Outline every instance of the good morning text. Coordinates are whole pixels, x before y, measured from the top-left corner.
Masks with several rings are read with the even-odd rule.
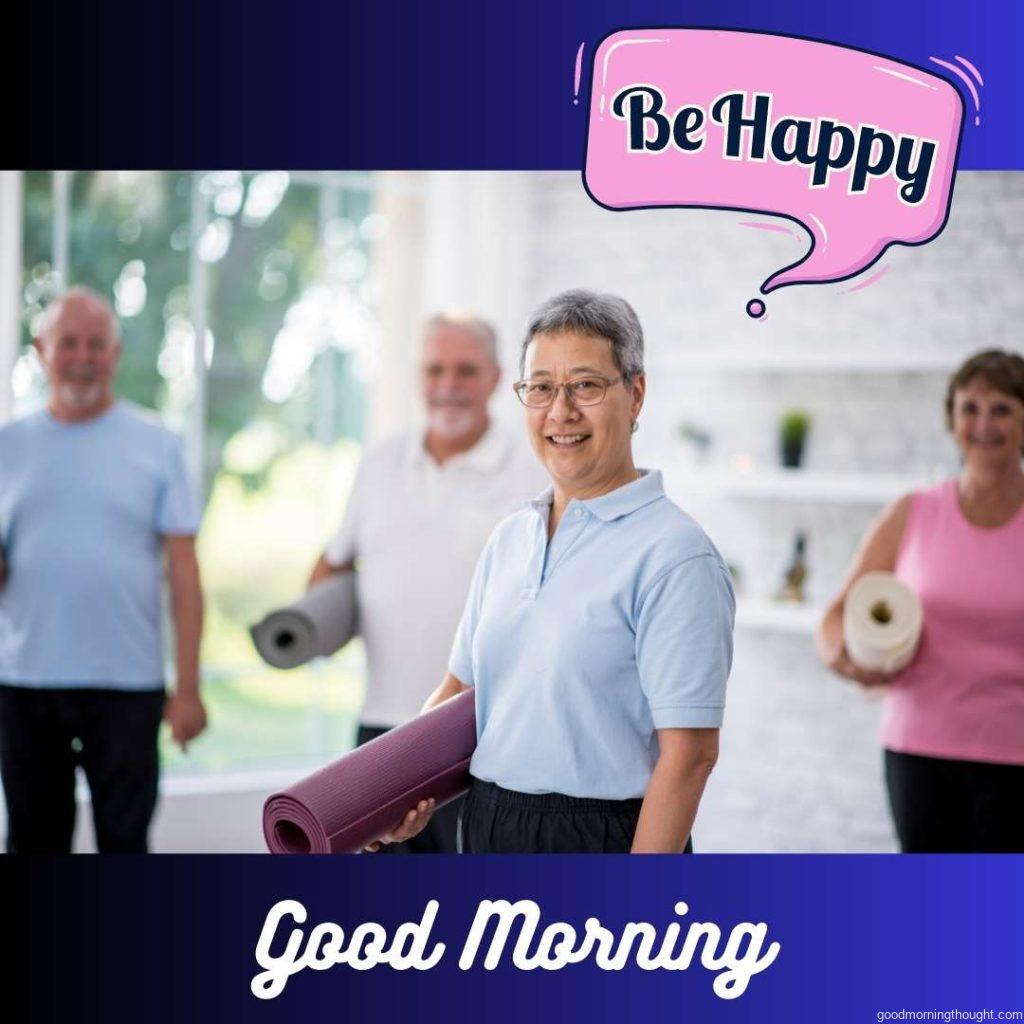
[[[726,934],[717,923],[672,921],[660,928],[648,922],[628,922],[616,931],[590,916],[581,929],[562,921],[543,922],[540,905],[531,900],[498,900],[481,900],[459,954],[458,968],[465,971],[479,966],[492,971],[506,960],[520,970],[559,970],[588,960],[604,971],[621,971],[631,964],[643,970],[685,971],[696,965],[715,975],[712,985],[715,995],[728,1001],[744,994],[752,977],[770,967],[782,949],[778,941],[767,942],[768,926],[764,923],[738,922]],[[434,898],[427,903],[419,920],[402,923],[389,934],[383,925],[373,922],[358,923],[348,934],[335,922],[321,922],[305,930],[309,912],[301,902],[286,898],[270,907],[255,949],[255,961],[263,969],[252,978],[251,991],[258,999],[271,1000],[281,994],[292,977],[307,968],[320,972],[340,964],[361,972],[385,965],[395,970],[431,970],[443,960],[447,945],[430,937],[441,905]],[[680,900],[672,908],[679,919],[689,915],[689,906]]]

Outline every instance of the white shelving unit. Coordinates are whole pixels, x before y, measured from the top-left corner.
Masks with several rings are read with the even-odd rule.
[[[882,505],[915,488],[927,485],[928,481],[908,479],[904,476],[829,473],[803,469],[774,469],[735,471],[686,466],[664,471],[666,489],[670,495],[682,497],[694,493],[717,493],[736,498],[789,502],[814,502],[832,504]]]
[[[694,496],[710,496],[745,502],[857,507],[870,510],[880,508],[902,495],[934,483],[934,479],[895,474],[827,471],[804,468],[786,469],[772,465],[758,466],[689,463],[682,461],[664,469],[666,493],[684,507]],[[674,367],[690,373],[753,375],[764,374],[800,377],[816,375],[868,378],[903,375],[946,376],[954,370],[958,360],[949,352],[883,350],[837,350],[745,345],[700,352],[675,351],[670,358]],[[776,602],[767,597],[742,597],[737,604],[736,626],[747,632],[812,638],[825,610],[817,605]]]
[[[860,375],[908,374],[949,374],[955,369],[956,360],[943,353],[871,352],[817,352],[813,350],[785,350],[766,345],[762,347],[726,348],[704,353],[681,350],[673,355],[673,363],[692,371],[738,374],[837,374]]]

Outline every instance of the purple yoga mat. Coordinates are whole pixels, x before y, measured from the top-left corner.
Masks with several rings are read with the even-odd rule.
[[[358,748],[282,792],[270,796],[264,805],[263,828],[268,847],[272,853],[356,853],[391,830],[420,800],[433,797],[439,807],[461,795],[469,787],[469,764],[476,745],[475,700],[472,688],[420,716]]]

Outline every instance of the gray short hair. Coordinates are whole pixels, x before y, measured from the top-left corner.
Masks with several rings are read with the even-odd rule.
[[[46,306],[35,325],[35,332],[40,337],[50,330],[59,319],[66,301],[84,301],[103,309],[109,321],[112,340],[119,343],[121,339],[120,324],[112,306],[108,300],[98,292],[86,286],[76,285],[61,292]]]
[[[621,297],[606,293],[598,293],[583,289],[574,289],[559,294],[542,304],[531,317],[521,347],[519,364],[520,374],[525,373],[525,356],[528,347],[536,334],[566,331],[607,340],[611,344],[613,359],[624,380],[628,382],[644,372],[643,359],[644,342],[642,329],[638,317],[631,305]]]
[[[452,309],[435,314],[426,321],[423,331],[424,340],[436,328],[454,328],[463,330],[475,337],[482,345],[493,363],[498,364],[497,334],[491,323],[478,315],[462,310]]]

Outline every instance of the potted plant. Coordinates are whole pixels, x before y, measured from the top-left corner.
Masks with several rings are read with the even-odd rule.
[[[789,468],[795,468],[801,465],[805,441],[810,427],[810,416],[802,410],[794,409],[785,413],[780,422],[780,450],[782,465]]]

